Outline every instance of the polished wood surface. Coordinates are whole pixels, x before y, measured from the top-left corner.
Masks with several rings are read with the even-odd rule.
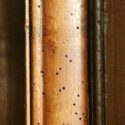
[[[44,69],[43,74],[44,72],[45,96],[44,123],[46,125],[56,125],[60,124],[65,125],[77,125],[75,124],[84,125],[88,125],[88,92],[87,69],[87,47],[86,14],[86,6],[87,4],[85,0],[60,0],[62,1],[54,0],[45,0],[44,3],[44,40],[43,38],[44,44]]]
[[[42,125],[43,123],[43,100],[42,96],[43,88],[43,79],[41,71],[42,71],[42,65],[43,61],[42,52],[42,1],[40,0],[32,0],[31,9],[31,29],[32,27],[31,36],[31,94],[32,92],[31,99],[31,114],[32,120],[31,118],[32,123],[30,124],[35,125]]]

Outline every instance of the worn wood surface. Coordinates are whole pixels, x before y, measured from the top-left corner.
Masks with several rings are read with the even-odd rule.
[[[60,0],[62,1],[54,0],[46,0],[44,3],[44,32],[44,40],[43,38],[44,44],[44,67],[43,71],[44,75],[45,93],[45,101],[44,120],[44,124],[49,125],[56,125],[60,124],[65,125],[77,125],[75,124],[84,125],[88,125],[88,92],[87,69],[87,35],[86,24],[87,26],[86,19],[86,6],[87,4],[85,0]]]

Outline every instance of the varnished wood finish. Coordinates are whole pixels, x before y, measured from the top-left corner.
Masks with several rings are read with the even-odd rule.
[[[47,125],[61,125],[77,125],[75,124],[84,125],[88,125],[88,91],[87,70],[87,41],[86,36],[87,38],[86,23],[86,4],[87,6],[86,0],[60,0],[62,1],[54,0],[45,0],[44,3],[44,40],[44,65],[45,97],[44,124]]]
[[[42,102],[43,104],[42,93],[43,83],[42,76],[42,72],[41,74],[42,68],[42,61],[43,63],[42,56],[42,5],[41,0],[32,0],[31,5],[31,26],[32,30],[31,35],[31,89],[32,97],[31,95],[32,101],[32,108],[31,106],[32,112],[31,111],[32,117],[32,125],[43,125],[43,119],[42,117],[43,111]]]
[[[30,98],[30,93],[31,95],[30,91],[31,93],[30,88],[30,7],[29,0],[25,0],[25,70],[26,74],[24,75],[26,75],[25,79],[26,77],[25,88],[25,121],[26,121],[25,125],[30,125],[30,119],[31,121],[30,116],[31,118],[30,112],[31,114],[30,109],[30,105],[31,107],[30,101],[31,103]]]

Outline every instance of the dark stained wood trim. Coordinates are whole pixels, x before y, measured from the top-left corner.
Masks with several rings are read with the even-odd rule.
[[[91,29],[90,27],[89,30],[91,32],[91,36],[89,35],[87,36],[90,36],[90,40],[89,45],[90,43],[89,53],[91,53],[91,55],[89,58],[89,62],[91,62],[89,66],[90,67],[89,70],[91,79],[90,84],[90,103],[91,101],[90,108],[90,113],[91,111],[90,118],[90,122],[92,118],[92,120],[91,125],[105,125],[106,123],[106,116],[105,109],[106,105],[105,100],[105,63],[105,44],[104,40],[105,34],[105,13],[104,9],[105,1],[103,0],[93,0],[95,1],[91,1],[91,10],[89,10],[92,17],[88,19],[90,19],[92,23]]]

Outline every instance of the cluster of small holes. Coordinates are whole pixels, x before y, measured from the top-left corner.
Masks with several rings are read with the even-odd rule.
[[[84,112],[81,114],[77,113],[79,112],[74,112],[74,115],[77,116],[78,116],[78,119],[79,121],[84,120],[82,121],[87,122],[87,117]],[[77,94],[78,99],[80,96],[80,94]],[[73,106],[76,106],[76,103],[73,103]]]
[[[81,113],[83,114],[79,116],[81,116],[82,117],[78,117],[78,120],[82,121],[81,120],[83,119],[85,123],[87,120],[87,115],[86,117],[85,113]],[[76,115],[79,115],[78,113],[78,112],[73,113]]]
[[[68,55],[66,53],[65,57],[68,58]],[[72,61],[72,59],[69,59],[70,64]]]
[[[54,54],[55,54],[56,50],[58,47],[56,46],[54,41],[50,41],[49,48],[50,51],[51,49],[51,53]]]
[[[42,77],[44,77],[44,72],[45,71],[41,70]]]
[[[60,71],[62,70],[62,67],[59,67],[59,70],[58,72],[57,70],[56,75],[59,75],[59,72]]]
[[[59,88],[59,92],[61,92],[61,91],[66,89],[64,85],[60,90]]]
[[[74,115],[78,116],[78,120],[81,120],[79,121],[84,120],[86,123],[87,119],[87,115],[86,117],[84,113],[82,113],[82,117],[79,113],[80,112],[75,112]],[[55,49],[58,47],[54,46],[53,42],[51,46],[52,47],[51,50],[52,53],[55,54]],[[70,56],[66,54],[64,55],[66,59],[67,58],[70,63],[72,63],[73,60],[70,58],[69,59]],[[59,67],[57,71],[58,72],[54,72],[56,73],[54,74],[58,76],[62,70],[62,67]],[[64,85],[63,87],[59,88],[58,91],[61,92],[62,92],[66,89]],[[80,94],[77,93],[76,97],[79,98],[80,98]],[[76,103],[72,103],[73,106],[77,106],[77,104]],[[71,124],[63,123],[61,124],[64,125],[69,125]],[[79,29],[79,26],[77,26],[76,29]],[[81,81],[82,85],[84,82],[85,81]],[[71,12],[71,17],[73,15]],[[45,94],[43,91],[43,96]],[[64,42],[63,41],[63,43],[64,43]],[[43,51],[44,53],[44,50]],[[43,74],[44,74],[44,73],[43,72]]]
[[[88,116],[84,115],[84,122],[87,122],[87,117]]]

